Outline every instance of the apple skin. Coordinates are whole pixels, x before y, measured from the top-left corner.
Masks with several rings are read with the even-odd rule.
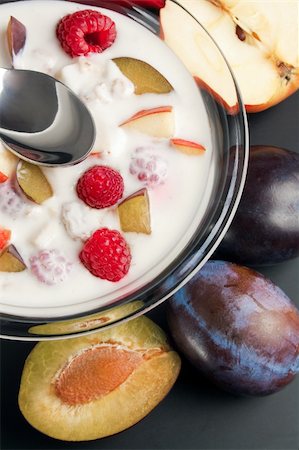
[[[299,312],[284,293],[268,279],[250,269],[223,261],[209,261],[192,280],[173,296],[169,303],[167,313],[171,333],[179,349],[205,376],[219,387],[236,395],[266,395],[276,392],[292,381],[299,369]]]
[[[223,259],[247,265],[266,265],[278,263],[299,256],[299,154],[288,150],[269,146],[252,146],[250,150],[248,173],[241,201],[236,214],[230,227],[215,254],[215,259]]]

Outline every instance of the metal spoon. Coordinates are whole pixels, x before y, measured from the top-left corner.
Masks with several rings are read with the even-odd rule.
[[[95,137],[95,128],[93,120],[88,110],[75,94],[60,82],[45,74],[33,71],[8,69],[0,68],[0,138],[7,147],[20,158],[39,165],[52,166],[71,165],[79,162],[86,158],[92,147]]]

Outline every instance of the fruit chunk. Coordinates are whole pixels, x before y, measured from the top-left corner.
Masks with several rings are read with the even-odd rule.
[[[81,56],[86,56],[90,53],[100,53],[111,46],[115,40],[117,34],[115,24],[110,17],[104,15],[97,11],[87,9],[87,10],[78,11],[63,17],[57,25],[56,34],[64,51],[72,57]]]
[[[123,194],[124,188],[124,182],[120,173],[112,168],[107,166],[96,165],[83,173],[77,183],[76,190],[79,198],[90,207],[100,209],[112,206],[119,201]]]
[[[0,226],[0,251],[4,249],[7,245],[10,239],[11,235],[11,231],[7,229],[5,229]]]
[[[164,76],[153,67],[149,64],[141,60],[129,57],[121,57],[113,59],[113,61],[118,67],[125,76],[134,84],[135,88],[135,94],[138,95],[149,93],[163,94],[171,92],[174,89]]]
[[[69,441],[79,441],[97,439],[117,433],[133,425],[144,417],[165,397],[177,378],[180,368],[180,358],[169,346],[165,335],[160,328],[147,318],[143,316],[116,327],[87,336],[73,339],[44,342],[37,344],[27,359],[22,376],[19,394],[19,405],[22,413],[29,423],[38,430],[54,438]]]
[[[19,21],[14,17],[12,16],[11,15],[10,20],[7,29],[7,38],[10,54],[13,60],[15,56],[19,54],[20,51],[24,48],[26,40],[26,27]]]
[[[200,1],[196,0],[179,0],[178,2],[198,20],[207,30],[219,45],[232,69],[240,89],[247,111],[252,112],[260,111],[278,103],[296,91],[299,86],[298,3],[291,0],[286,0],[282,2],[267,2],[263,1],[221,0]],[[182,8],[168,0],[165,7],[160,13],[162,33],[166,42],[182,60],[202,87],[208,87],[221,102],[225,104],[229,111],[234,112],[236,108],[237,100],[229,72],[221,55],[204,35],[199,26]],[[176,33],[179,28],[181,33]]]
[[[130,173],[136,177],[143,184],[153,189],[160,185],[164,183],[167,177],[168,173],[168,165],[167,161],[155,153],[154,149],[150,146],[138,147],[134,152],[132,156],[129,168]]]
[[[112,282],[116,282],[120,280],[128,273],[131,262],[131,254],[129,246],[123,236],[116,230],[111,230],[107,228],[101,228],[94,233],[85,243],[79,255],[81,261],[88,271],[95,276]]]
[[[9,151],[4,148],[0,142],[0,184],[1,182],[1,172],[2,174],[2,180],[5,176],[7,180],[8,177],[9,178],[15,173],[16,169],[19,159]]]
[[[20,272],[25,270],[26,266],[22,258],[18,252],[14,245],[11,244],[3,250],[0,254],[0,272]]]
[[[118,212],[122,231],[127,232],[134,232],[147,234],[151,234],[150,214],[150,210],[149,199],[147,189],[143,188],[125,199],[118,205]]]
[[[169,305],[168,320],[172,334],[178,346],[187,357],[199,370],[220,387],[235,394],[252,395],[265,395],[275,392],[288,384],[299,370],[299,312],[286,295],[268,279],[250,269],[221,261],[209,261],[189,283],[174,296]]]
[[[55,249],[49,250],[43,250],[34,255],[30,259],[30,268],[32,272],[40,282],[44,283],[48,285],[54,285],[62,282],[67,279],[69,274],[73,267],[73,264],[65,258],[65,257],[59,250]]]
[[[0,209],[1,213],[4,213],[13,218],[21,217],[21,216],[25,215],[28,210],[28,206],[23,200],[20,195],[17,194],[12,185],[10,181],[0,184]]]
[[[138,132],[152,136],[160,138],[170,138],[174,133],[175,124],[173,108],[170,106],[164,106],[156,108],[141,111],[131,117],[120,125],[122,127],[126,129],[138,131]]]
[[[3,183],[8,180],[8,176],[3,173],[0,171],[0,183]]]
[[[32,201],[38,204],[42,203],[51,197],[52,197],[53,193],[52,189],[47,179],[39,167],[25,161],[20,161],[17,167],[17,172],[16,172],[18,184],[25,196]]]
[[[200,155],[204,153],[205,149],[202,145],[194,142],[185,140],[183,139],[174,138],[170,140],[171,145],[181,152],[186,154],[189,155]]]
[[[299,154],[285,149],[267,146],[253,146],[250,150],[248,171],[244,189],[239,207],[231,225],[220,246],[217,250],[217,258],[227,259],[244,264],[254,265],[273,264],[299,256]]]

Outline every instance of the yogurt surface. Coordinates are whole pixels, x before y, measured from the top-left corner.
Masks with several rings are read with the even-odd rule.
[[[30,69],[48,73],[67,84],[88,106],[96,125],[97,135],[92,155],[80,164],[70,167],[42,169],[53,190],[53,196],[39,206],[24,198],[24,211],[15,214],[1,206],[4,184],[0,184],[0,227],[11,230],[11,242],[21,255],[27,267],[23,272],[15,273],[0,272],[0,302],[1,312],[29,317],[54,317],[82,312],[113,302],[115,298],[120,297],[141,287],[160,273],[185,247],[201,221],[211,194],[215,167],[215,159],[208,116],[200,93],[192,77],[182,64],[160,39],[135,21],[113,11],[91,7],[110,17],[116,23],[117,37],[114,43],[102,53],[84,57],[72,58],[65,53],[56,37],[56,27],[61,18],[76,11],[91,8],[84,5],[60,1],[35,0],[0,5],[0,46],[1,64],[5,67],[12,66],[5,33],[10,16],[14,16],[25,25],[27,32],[25,47],[15,59],[14,64],[16,68]],[[130,165],[139,148],[149,156],[156,155],[165,164],[167,175],[163,183],[153,188],[149,187],[148,192],[150,202],[151,234],[122,233],[116,206],[102,209],[93,209],[83,203],[77,196],[76,185],[79,178],[88,168],[97,165],[106,165],[118,170],[123,178],[125,185],[123,199],[144,187],[143,183],[130,172]],[[86,239],[96,230],[103,227],[119,230],[131,248],[132,260],[129,272],[121,281],[115,283],[95,277],[80,262],[78,255]],[[174,149],[167,138],[158,138],[119,126],[139,111],[171,105],[175,116],[175,128],[174,137],[202,144],[206,150],[198,156],[191,156]],[[159,71],[173,87],[173,91],[166,94],[148,94],[136,95],[131,81],[123,75],[112,59],[119,57],[132,57],[146,62]],[[29,259],[40,250],[60,250],[72,265],[72,270],[64,281],[50,286],[38,280],[30,268]],[[1,168],[1,157],[5,159],[8,151],[0,144],[0,172]]]

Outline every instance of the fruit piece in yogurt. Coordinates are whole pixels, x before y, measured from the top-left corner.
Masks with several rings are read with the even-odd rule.
[[[138,233],[151,234],[150,207],[148,193],[146,188],[143,188],[125,199],[118,205],[118,212],[121,228],[123,232],[134,232]]]
[[[120,57],[118,58],[114,58],[113,61],[118,67],[125,76],[134,84],[135,88],[135,94],[139,95],[147,93],[164,94],[171,92],[173,89],[172,85],[168,81],[162,74],[149,64],[141,60],[129,57]]]
[[[16,169],[19,159],[13,154],[9,151],[4,148],[0,142],[0,171],[3,175],[3,177],[9,178],[15,173]],[[2,182],[7,181],[2,179]],[[1,179],[0,182],[1,184]]]
[[[167,177],[168,173],[168,165],[167,161],[157,154],[154,151],[151,147],[138,147],[134,152],[132,156],[129,168],[130,173],[134,176],[144,185],[150,188],[154,188],[164,183]]]
[[[7,181],[8,180],[8,176],[4,174],[4,173],[0,171],[0,183],[3,183]]]
[[[21,256],[14,245],[11,244],[3,250],[0,254],[0,272],[21,272],[25,270],[26,266]]]
[[[114,282],[121,280],[128,272],[131,264],[131,254],[129,246],[123,236],[117,230],[113,230],[106,228],[102,228],[98,230],[87,240],[82,249],[79,256],[82,263],[90,273],[99,278]]]
[[[17,56],[25,46],[26,38],[26,27],[18,20],[15,17],[11,16],[7,29],[7,37],[8,45],[11,57],[13,62],[15,56]]]
[[[30,258],[30,268],[32,272],[37,278],[41,282],[49,285],[53,285],[62,282],[66,280],[74,265],[69,261],[66,258],[59,250],[55,249],[50,250],[43,250],[39,252],[35,255]]]
[[[18,184],[22,192],[27,198],[37,204],[41,204],[45,201],[53,196],[53,192],[52,188],[44,174],[41,169],[37,166],[25,161],[20,161],[17,167],[16,175]]]
[[[0,225],[0,251],[7,247],[8,244],[11,236],[11,230],[10,230],[3,228]]]
[[[134,93],[134,85],[129,79],[125,77],[115,63],[111,60],[102,61],[101,55],[94,54],[87,57],[80,57],[74,63],[64,66],[58,75],[59,79],[76,93],[80,97],[82,101],[88,104],[101,102],[99,103],[107,104],[119,99],[127,98]]]
[[[0,211],[15,219],[24,215],[28,212],[29,207],[15,190],[10,181],[0,184]]]
[[[77,182],[76,190],[78,196],[84,203],[93,208],[100,209],[112,206],[118,202],[122,196],[124,191],[124,182],[120,173],[112,168],[107,166],[97,165],[84,172]]]
[[[120,126],[126,129],[135,131],[155,137],[162,138],[169,138],[173,136],[175,129],[175,121],[173,107],[171,106],[164,106],[140,111],[125,121]]]
[[[183,153],[191,156],[195,156],[200,155],[204,153],[205,149],[202,145],[195,142],[177,138],[170,139],[170,143],[174,148]]]
[[[61,214],[63,223],[68,234],[72,239],[85,241],[98,229],[100,224],[99,211],[92,210],[83,204],[78,202],[68,202],[62,205],[62,209]]]
[[[64,51],[72,57],[81,56],[85,56],[91,53],[100,53],[112,45],[116,38],[116,29],[115,24],[110,17],[104,15],[97,11],[91,10],[81,10],[63,17],[57,25],[56,34]]]
[[[23,371],[19,395],[19,406],[23,415],[33,427],[54,438],[69,441],[82,441],[102,438],[119,432],[130,427],[141,420],[165,397],[178,377],[181,364],[179,355],[171,349],[164,332],[147,317],[143,316],[123,324],[79,338],[44,342],[40,342],[29,355]]]

